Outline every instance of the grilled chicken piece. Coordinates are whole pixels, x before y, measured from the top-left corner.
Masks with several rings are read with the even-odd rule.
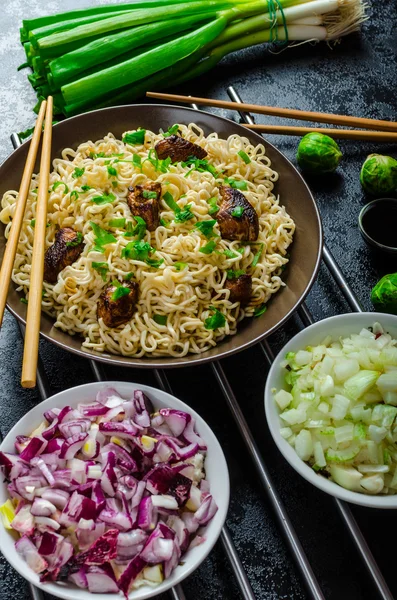
[[[131,213],[135,216],[139,216],[145,220],[147,229],[152,232],[159,226],[159,200],[160,202],[162,188],[160,182],[148,182],[143,185],[138,185],[128,188],[129,192],[127,200]],[[156,197],[151,197],[154,193]]]
[[[64,268],[72,264],[78,259],[84,248],[84,243],[82,234],[69,227],[65,227],[56,232],[54,244],[45,252],[44,267],[44,280],[50,283],[56,283],[58,275]]]
[[[239,302],[242,304],[248,304],[250,300],[252,293],[252,279],[250,275],[245,274],[233,279],[227,279],[225,283],[225,287],[230,290],[229,300],[234,303],[235,302]]]
[[[157,143],[155,147],[156,152],[159,159],[171,158],[172,163],[183,161],[185,161],[192,156],[199,159],[204,159],[207,155],[206,151],[198,145],[191,142],[177,135],[172,135]]]
[[[256,211],[244,195],[238,190],[230,187],[220,186],[220,193],[222,201],[219,212],[216,217],[220,227],[221,237],[225,239],[233,240],[256,241],[259,234],[259,220]],[[240,217],[233,216],[232,212],[239,207],[245,208]]]
[[[118,288],[114,285],[107,286],[99,299],[97,307],[97,317],[102,319],[107,327],[115,328],[128,322],[132,317],[136,303],[138,299],[138,292],[139,288],[138,283],[134,282],[123,283],[123,287],[131,289],[129,293],[115,300],[111,297]]]

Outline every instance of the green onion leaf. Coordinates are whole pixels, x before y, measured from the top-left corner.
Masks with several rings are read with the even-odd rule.
[[[181,262],[175,262],[174,265],[177,271],[180,271],[188,266],[187,263]]]
[[[227,279],[235,279],[245,274],[245,271],[243,270],[227,270]]]
[[[260,245],[260,248],[256,254],[255,255],[252,264],[253,267],[256,267],[257,264],[260,259],[261,256],[263,251],[264,245],[262,242]]]
[[[208,220],[204,221],[201,221],[195,224],[195,228],[200,231],[203,235],[209,239],[215,235],[216,235],[213,230],[213,227],[216,225],[217,221],[215,220]]]
[[[77,231],[75,240],[67,242],[66,241],[66,246],[69,247],[75,247],[79,245],[83,240],[83,236],[79,231],[78,233]]]
[[[225,178],[225,182],[233,188],[240,190],[246,190],[248,189],[248,185],[246,181],[244,180],[237,180],[233,178]]]
[[[238,206],[231,211],[231,215],[234,217],[239,218],[241,218],[244,212],[244,207],[242,206]]]
[[[107,171],[109,176],[112,176],[117,177],[118,174],[116,169],[115,168],[111,166],[107,166]]]
[[[137,168],[141,168],[142,164],[142,162],[141,158],[138,154],[134,154],[132,164]]]
[[[120,228],[124,228],[126,223],[126,218],[117,218],[110,220],[108,224],[111,227]]]
[[[168,191],[164,194],[163,199],[168,206],[176,213],[180,211],[181,210],[174,199],[172,195]]]
[[[139,240],[140,240],[145,236],[146,230],[146,221],[142,218],[139,216],[134,216],[134,218],[136,222],[136,224],[132,231],[132,235],[137,235]],[[125,234],[124,237],[127,237],[127,234]],[[128,233],[128,229],[127,227],[127,231]]]
[[[153,316],[153,319],[157,324],[165,326],[167,323],[167,319],[169,318],[165,315],[157,315],[157,314]]]
[[[191,212],[190,207],[191,209],[191,204],[187,204],[184,209],[179,209],[179,210],[176,214],[175,218],[175,222],[179,222],[180,223],[185,222],[194,218],[194,214]]]
[[[27,305],[28,303],[27,299],[25,298],[20,298],[20,302]]]
[[[143,190],[142,194],[145,199],[153,199],[157,198],[157,196],[156,192],[147,190]]]
[[[223,251],[223,254],[228,258],[234,258],[238,257],[238,254],[237,254],[232,251],[228,249],[227,249]]]
[[[217,309],[213,306],[209,306],[210,310],[214,311],[214,314],[210,317],[205,320],[204,327],[208,330],[214,330],[218,328],[224,327],[226,320],[225,316]]]
[[[22,132],[19,132],[18,135],[21,140],[25,140],[26,139],[34,133],[34,127],[32,128],[30,128]]]
[[[195,170],[199,172],[208,172],[212,174],[214,178],[219,177],[219,173],[207,160],[203,159],[199,159],[193,156],[181,163],[182,167],[192,167],[189,172],[185,174],[185,177],[189,176],[191,172]]]
[[[208,198],[207,202],[209,205],[209,211],[208,211],[210,215],[215,214],[219,211],[219,208],[217,204],[217,198],[215,197],[213,197],[209,199]]]
[[[141,240],[137,240],[129,243],[127,245],[122,251],[122,257],[134,260],[139,260],[144,262],[148,259],[149,255],[154,252],[154,248],[147,242]]]
[[[217,242],[213,240],[214,241],[209,241],[205,246],[201,247],[199,251],[205,254],[210,254],[214,251]]]
[[[36,219],[32,219],[30,223],[31,227],[34,228],[36,223]],[[51,223],[48,222],[46,225],[46,228],[50,227]]]
[[[123,235],[123,237],[128,238],[130,238],[134,236],[134,230],[132,221],[128,221],[126,231]]]
[[[161,217],[159,221],[160,223],[163,227],[167,227],[168,226],[168,222],[164,219],[162,218]]]
[[[111,299],[112,301],[116,301],[125,296],[129,295],[132,290],[129,287],[123,286],[117,280],[117,286],[115,281],[113,281],[111,285],[116,285],[116,289],[113,293],[112,292]]]
[[[145,129],[138,129],[137,131],[125,134],[125,135],[122,140],[122,141],[127,144],[132,145],[144,144],[146,131]]]
[[[113,203],[116,198],[115,194],[109,193],[111,194],[105,194],[101,196],[94,197],[91,201],[98,205],[103,205],[109,203]]]
[[[87,192],[91,189],[95,189],[91,186],[87,185],[82,185],[81,188],[82,192]]]
[[[265,303],[263,303],[254,310],[254,316],[257,317],[258,317],[265,313],[267,309],[267,307]]]
[[[72,174],[72,178],[76,179],[80,177],[84,174],[85,170],[85,168],[80,168],[76,167],[74,170],[74,171]]]
[[[243,161],[247,164],[251,163],[251,160],[247,153],[242,150],[241,149],[238,153],[238,154]]]
[[[94,242],[95,246],[92,251],[96,251],[101,253],[105,252],[103,246],[112,243],[116,243],[117,239],[112,235],[95,223],[90,221],[90,224],[96,237],[95,236]]]
[[[109,268],[107,262],[92,262],[92,266],[99,274],[102,277],[103,281],[106,281]]]
[[[166,138],[172,135],[174,135],[178,133],[179,126],[178,124],[174,124],[174,125],[169,127],[169,128],[166,132],[162,132],[164,138]]]
[[[155,149],[150,149],[148,156],[143,162],[150,162],[156,171],[164,173],[168,172],[168,168],[172,163],[170,156],[165,159],[158,159]]]
[[[73,201],[77,201],[79,197],[79,193],[75,190],[73,190],[70,194],[70,199]]]
[[[124,276],[124,280],[126,281],[130,281],[134,276],[135,278],[134,272],[130,272],[128,273]]]
[[[62,181],[57,181],[53,184],[52,191],[55,191],[59,186],[63,185],[64,187],[64,192],[66,195],[69,191],[69,189],[67,185]]]
[[[157,260],[148,258],[147,260],[146,258],[146,263],[150,266],[154,268],[159,268],[164,261],[164,259]]]

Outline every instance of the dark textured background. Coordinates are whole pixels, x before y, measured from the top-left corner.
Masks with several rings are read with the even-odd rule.
[[[364,25],[362,35],[352,35],[331,49],[326,44],[307,45],[275,54],[261,46],[226,58],[211,74],[184,86],[183,92],[227,99],[226,87],[232,83],[246,101],[274,105],[395,120],[396,99],[395,92],[397,48],[396,30],[397,14],[395,0],[386,0],[369,9],[370,20]],[[339,518],[332,499],[313,488],[292,471],[278,453],[269,437],[263,411],[263,391],[267,371],[260,348],[253,348],[226,361],[223,365],[247,417],[327,599],[332,600],[374,600],[376,593]],[[230,467],[232,494],[228,525],[258,599],[304,599],[306,595],[261,489],[255,472],[209,367],[168,372],[175,394],[198,410],[208,421],[221,440]],[[369,291],[380,276],[397,268],[390,260],[376,258],[363,243],[357,228],[357,214],[366,201],[359,184],[359,169],[367,154],[375,151],[397,155],[397,147],[342,142],[343,161],[336,174],[308,181],[322,213],[326,241],[364,307],[370,311]],[[23,73],[16,73],[16,67],[25,60],[17,38],[21,18],[106,2],[71,0],[3,0],[0,25],[0,158],[4,159],[12,150],[9,133],[30,127],[35,119],[30,109],[35,100]],[[22,346],[16,322],[7,315],[0,339],[0,429],[4,433],[40,400],[36,391],[22,390],[19,383]],[[222,550],[218,546],[199,570],[183,584],[188,600],[236,599],[240,597]],[[387,550],[397,526],[397,513],[351,507],[393,591],[397,595],[394,554]],[[93,380],[88,364],[46,342],[41,342],[41,352],[53,392]],[[316,319],[347,311],[347,305],[323,266],[307,302]],[[0,600],[29,600],[28,587],[2,557],[0,563]],[[156,385],[151,372],[110,369],[106,371],[109,379],[125,379]],[[293,317],[286,327],[270,340],[274,351],[299,328],[299,321]],[[269,136],[270,140],[293,161],[298,139]],[[222,112],[224,116],[233,117],[232,113]]]

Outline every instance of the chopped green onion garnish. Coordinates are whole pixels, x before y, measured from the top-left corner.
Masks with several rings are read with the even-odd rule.
[[[111,227],[120,228],[124,228],[126,223],[126,218],[117,218],[110,220],[108,224]]]
[[[164,193],[163,199],[168,206],[176,213],[180,211],[181,210],[171,194],[168,191]]]
[[[194,214],[191,212],[190,207],[191,209],[191,204],[187,204],[184,209],[179,209],[179,210],[176,214],[175,218],[175,222],[185,222],[193,218],[194,218]]]
[[[123,138],[122,141],[127,144],[132,145],[144,144],[146,131],[145,129],[140,129],[136,131],[131,133],[127,133]]]
[[[140,240],[145,236],[146,230],[146,221],[142,218],[139,216],[134,216],[134,218],[136,222],[136,224],[132,231],[132,235],[137,235],[139,240]],[[125,234],[125,237],[127,237],[127,234]],[[128,229],[127,227],[127,231],[128,233]]]
[[[188,266],[187,263],[181,262],[175,262],[174,265],[177,271],[180,271]]]
[[[165,159],[158,159],[155,149],[150,149],[148,156],[143,162],[150,162],[156,171],[164,173],[168,172],[168,168],[172,163],[170,156]]]
[[[92,262],[92,266],[99,274],[102,277],[103,281],[106,281],[109,268],[109,267],[107,262]]]
[[[260,258],[263,251],[264,245],[262,242],[260,245],[260,248],[256,254],[255,255],[252,264],[253,267],[257,267],[256,266]]]
[[[75,240],[67,242],[66,241],[66,246],[69,247],[75,247],[79,245],[83,240],[83,234],[82,236],[81,232],[78,232],[77,231]]]
[[[20,298],[20,302],[27,305],[28,303],[27,299],[25,298]]]
[[[115,168],[111,166],[107,166],[107,171],[109,176],[117,177],[118,174],[116,169]]]
[[[186,173],[185,177],[188,177],[191,172],[195,170],[199,172],[204,172],[206,171],[212,174],[214,178],[219,177],[219,173],[207,160],[203,159],[199,159],[193,156],[181,163],[182,167],[192,167],[188,173]]]
[[[225,178],[225,183],[229,184],[231,187],[240,190],[246,190],[248,189],[248,185],[246,181],[244,180],[237,180],[233,178]]]
[[[156,192],[147,190],[143,190],[142,194],[145,199],[155,199],[157,196]]]
[[[32,219],[30,223],[31,227],[33,227],[34,228],[36,223],[36,219]],[[46,225],[46,228],[50,227],[51,223],[48,222]]]
[[[85,168],[80,168],[76,167],[74,170],[74,172],[72,174],[72,178],[76,178],[75,179],[80,177],[84,174],[85,170]]]
[[[90,224],[96,237],[95,237],[94,241],[95,245],[92,251],[96,251],[101,253],[105,252],[103,246],[112,243],[116,243],[117,239],[113,235],[109,233],[94,222],[90,222]]]
[[[214,314],[210,317],[205,320],[204,327],[208,330],[214,330],[218,328],[220,328],[224,326],[226,322],[226,319],[224,315],[217,309],[213,306],[209,306],[210,310],[214,311]]]
[[[207,202],[209,205],[209,211],[208,211],[210,215],[215,214],[219,211],[219,208],[217,204],[217,199],[216,197],[212,197],[207,200]]]
[[[266,304],[264,303],[258,307],[254,310],[254,316],[256,317],[260,316],[266,312],[267,308]]]
[[[138,154],[134,154],[132,163],[135,167],[140,168],[141,168],[142,162],[141,158]]]
[[[227,249],[223,251],[223,254],[228,258],[234,258],[238,257],[238,255],[232,251],[228,249]]]
[[[129,295],[132,290],[129,287],[123,286],[117,280],[117,286],[115,281],[113,281],[111,285],[116,285],[116,289],[113,293],[112,292],[111,299],[112,301],[116,301],[125,296]]]
[[[200,249],[199,251],[205,254],[210,254],[214,251],[217,242],[214,240],[210,241],[206,244],[206,245],[201,248]]]
[[[73,201],[77,201],[79,197],[78,191],[74,190],[70,193],[70,199]]]
[[[241,149],[238,153],[238,154],[243,161],[247,164],[251,163],[251,160],[247,153],[242,150]]]
[[[232,216],[237,218],[241,218],[244,212],[244,208],[243,206],[239,206],[233,209],[232,208],[231,214]]]
[[[245,274],[245,271],[243,270],[227,270],[227,279],[235,279]]]
[[[67,185],[62,181],[57,181],[53,184],[52,191],[55,191],[60,185],[64,186],[64,192],[66,195],[69,191],[69,189]]]
[[[163,227],[167,227],[168,226],[168,222],[164,219],[162,218],[161,217],[159,221],[160,223]]]
[[[124,277],[125,282],[126,281],[130,281],[133,277],[135,277],[134,273],[132,272],[127,273]]]
[[[115,194],[109,193],[111,194],[105,194],[101,196],[94,197],[91,201],[98,205],[103,205],[109,203],[113,203],[116,198]]]
[[[122,251],[122,257],[135,260],[140,260],[144,262],[146,261],[150,254],[154,252],[154,248],[147,242],[139,240],[128,243],[126,247]]]
[[[81,188],[82,192],[86,192],[90,190],[91,189],[95,189],[91,186],[87,185],[82,185]]]
[[[167,319],[169,318],[165,315],[157,315],[157,314],[153,316],[153,319],[157,324],[165,326],[167,323]]]
[[[205,220],[207,221],[202,221],[198,222],[195,224],[195,228],[199,230],[203,235],[209,239],[215,235],[216,235],[213,230],[213,227],[216,225],[217,221],[215,220]]]
[[[133,237],[134,233],[133,232],[133,225],[132,221],[129,221],[127,224],[126,232],[122,235],[126,238],[130,238]]]
[[[177,124],[172,125],[174,126],[169,127],[169,128],[166,132],[162,132],[164,138],[174,135],[178,133],[179,125]]]

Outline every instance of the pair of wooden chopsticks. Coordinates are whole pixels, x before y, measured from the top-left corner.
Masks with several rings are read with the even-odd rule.
[[[392,142],[397,143],[397,123],[388,121],[333,114],[282,108],[243,103],[236,104],[235,102],[189,96],[161,93],[147,92],[147,96],[153,98],[175,102],[188,103],[193,103],[204,106],[208,106],[274,116],[353,127],[359,127],[377,131],[367,131],[359,130],[301,127],[258,124],[244,124],[247,128],[264,133],[301,136],[307,133],[314,132],[324,133],[334,138],[383,142]]]
[[[33,134],[21,182],[15,213],[5,251],[0,273],[0,327],[2,323],[7,296],[16,254],[34,167],[38,151],[44,119],[45,122],[40,167],[40,172],[37,198],[33,249],[30,279],[29,299],[28,303],[21,382],[22,386],[28,388],[35,387],[38,356],[38,351],[44,268],[45,238],[46,232],[48,193],[51,153],[53,106],[53,99],[50,95],[47,100],[42,103]]]

